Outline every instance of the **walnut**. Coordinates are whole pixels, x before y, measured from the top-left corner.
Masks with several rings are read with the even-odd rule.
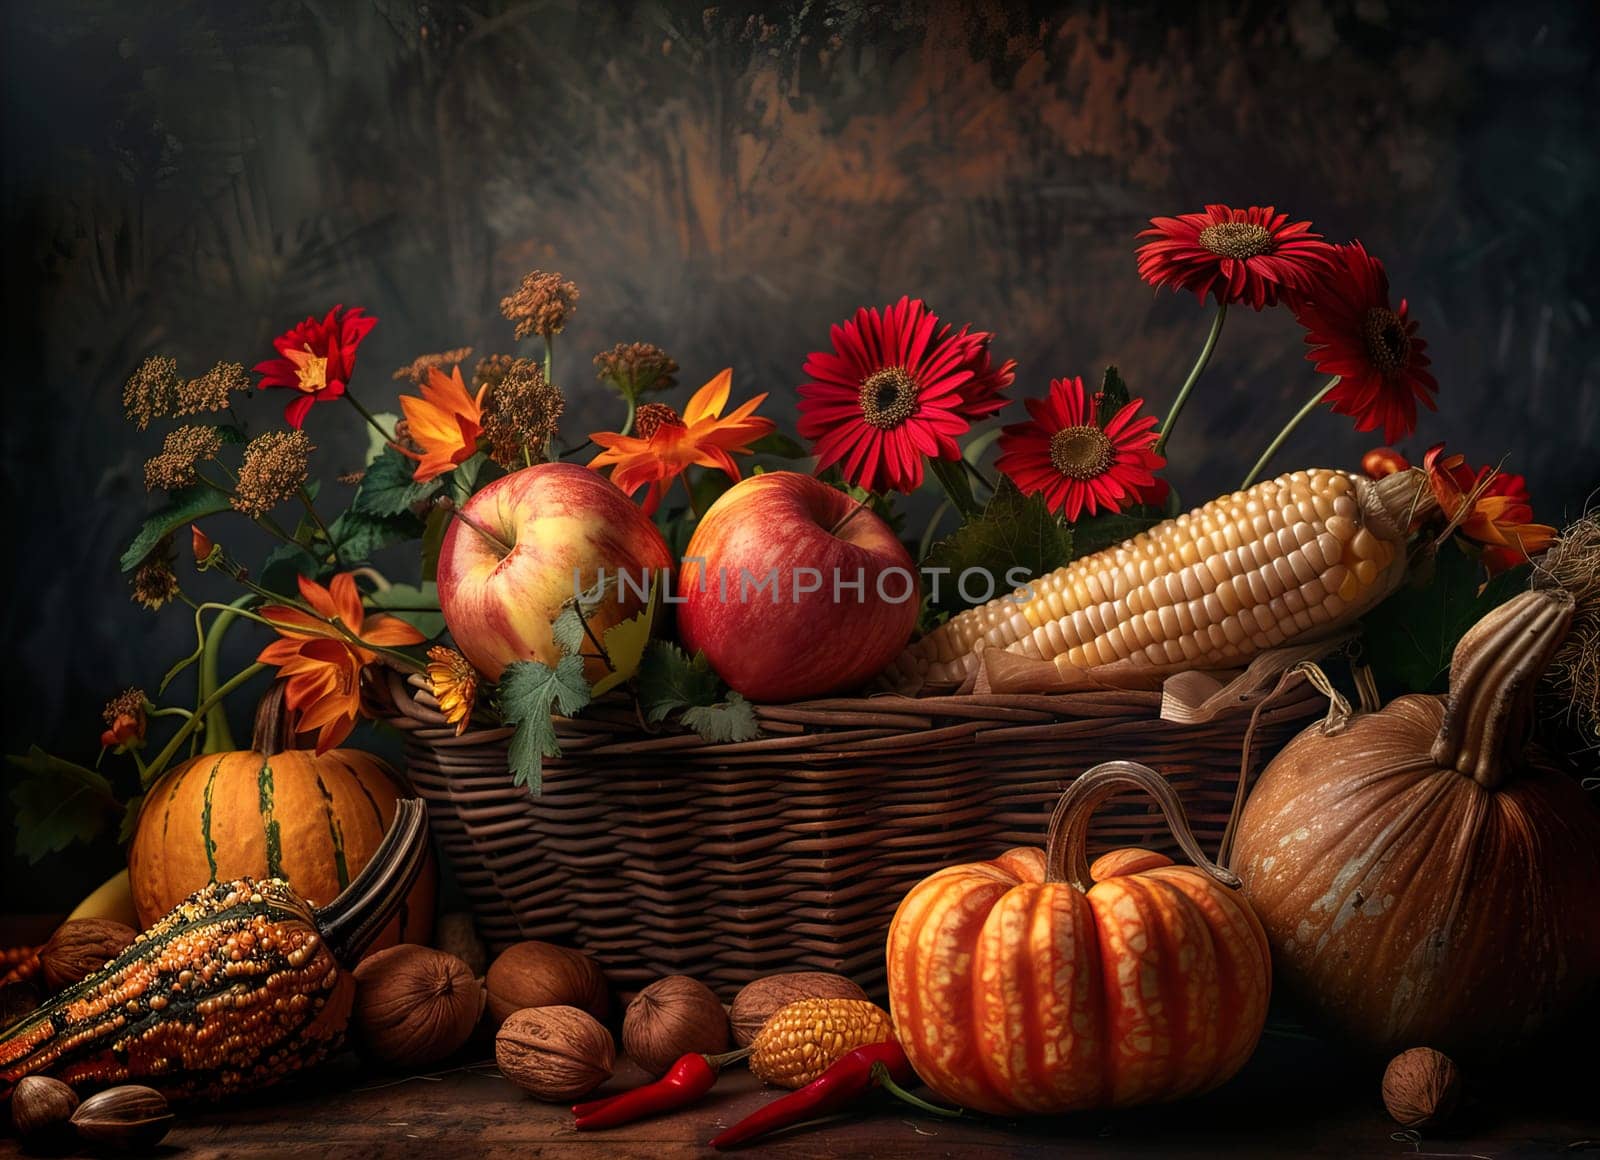
[[[702,983],[686,976],[670,976],[650,985],[638,994],[626,1010],[622,1028],[623,1051],[648,1072],[657,1077],[663,1075],[679,1057],[692,1053],[715,1055],[727,1051],[729,1043],[729,1026],[727,1013],[714,993]]]
[[[495,1056],[500,1070],[509,1080],[543,1101],[563,1102],[582,1097],[611,1077],[615,1062],[615,1047],[610,1033],[590,1014],[569,1005],[516,1010],[507,1017],[496,1035]]]
[[[764,1023],[779,1010],[797,1000],[809,998],[834,998],[867,1000],[868,996],[857,984],[840,975],[817,971],[805,971],[772,975],[754,981],[744,987],[734,999],[731,1010],[731,1020],[735,1042],[740,1047],[748,1047]]]
[[[457,1052],[471,1036],[484,1009],[484,989],[465,962],[443,951],[404,943],[369,955],[355,968],[356,994],[351,1018],[364,1056],[390,1067],[417,1067],[437,1062]]]
[[[1455,1109],[1459,1094],[1459,1074],[1455,1065],[1447,1056],[1431,1048],[1419,1047],[1405,1051],[1391,1060],[1384,1073],[1382,1091],[1384,1103],[1391,1116],[1401,1125],[1411,1128],[1438,1127],[1447,1121]]]
[[[491,963],[486,978],[489,1014],[496,1026],[515,1010],[555,1006],[573,1006],[601,1020],[606,1018],[609,1006],[608,988],[603,974],[591,958],[579,951],[536,941],[527,941],[509,947]]]
[[[483,940],[478,934],[471,915],[463,912],[455,912],[442,915],[436,924],[434,943],[437,948],[455,956],[467,965],[475,977],[483,977],[488,964],[488,950]]]
[[[131,928],[113,920],[93,918],[67,921],[60,925],[39,953],[41,973],[48,987],[53,990],[59,990],[82,980],[132,944],[138,933]]]

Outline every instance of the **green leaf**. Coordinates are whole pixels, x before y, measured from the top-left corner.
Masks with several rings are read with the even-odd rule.
[[[698,511],[707,512],[714,503],[735,484],[724,472],[714,469],[706,469],[695,474],[690,483],[690,487],[693,497],[693,507]]]
[[[429,511],[425,522],[421,539],[421,577],[426,582],[436,581],[438,562],[444,536],[448,528],[452,510],[445,507],[435,507]]]
[[[389,588],[368,594],[365,602],[373,608],[382,610],[413,626],[427,638],[435,638],[443,632],[446,623],[439,609],[437,586],[433,581],[425,581],[419,586],[392,583]]]
[[[1109,512],[1081,519],[1070,525],[1073,558],[1077,559],[1119,544],[1164,521],[1167,517],[1154,508],[1138,507],[1125,512]]]
[[[1454,538],[1441,547],[1435,557],[1431,576],[1421,585],[1406,584],[1363,619],[1363,652],[1374,672],[1385,700],[1401,693],[1445,692],[1452,654],[1462,635],[1484,615],[1526,587],[1527,565],[1503,573],[1484,586],[1479,561],[1465,553]]]
[[[198,484],[171,493],[166,504],[146,519],[139,532],[122,556],[120,562],[121,570],[127,572],[139,566],[150,554],[164,537],[177,531],[186,525],[202,517],[229,509],[231,505],[228,496],[205,484]]]
[[[369,423],[366,429],[368,433],[368,446],[364,462],[370,467],[390,446],[389,440]],[[390,432],[394,431],[401,417],[391,412],[378,412],[374,416],[382,426]]]
[[[334,570],[331,562],[321,560],[299,545],[279,544],[265,557],[260,574],[260,584],[268,590],[293,597],[298,595],[297,576],[303,575],[324,583]]]
[[[124,809],[122,819],[119,826],[118,839],[119,844],[126,846],[132,839],[136,829],[139,814],[146,796],[145,794],[139,794],[129,800]]]
[[[730,692],[727,701],[707,706],[693,706],[684,711],[682,719],[684,724],[710,743],[717,744],[752,740],[760,736],[760,730],[752,706],[738,692]]]
[[[14,812],[17,851],[32,863],[77,841],[91,841],[102,833],[111,817],[121,808],[109,780],[96,771],[50,755],[35,744],[25,756],[9,755],[6,761],[24,773],[9,792]]]
[[[516,662],[507,667],[499,682],[499,706],[503,719],[516,727],[508,750],[514,781],[536,795],[540,789],[543,758],[559,756],[560,748],[551,717],[556,711],[565,716],[574,715],[590,702],[591,691],[584,677],[582,657],[563,656],[553,669],[537,661]]]
[[[340,558],[346,567],[370,559],[374,553],[393,544],[418,538],[425,529],[424,523],[408,511],[398,515],[380,516],[351,508],[334,522],[330,530]]]
[[[413,505],[436,494],[443,485],[442,478],[419,484],[412,478],[417,465],[392,447],[385,447],[369,465],[351,505],[351,511],[378,516],[394,516],[409,512]]]
[[[1048,510],[1042,495],[1023,496],[1009,479],[1002,477],[993,496],[981,515],[963,524],[956,532],[934,544],[924,563],[924,583],[928,586],[930,605],[937,611],[956,612],[1008,592],[1067,563],[1072,557],[1073,533]],[[930,575],[928,569],[945,569],[944,574]],[[962,576],[971,599],[962,595]]]
[[[750,448],[755,454],[793,460],[806,458],[810,455],[803,446],[795,440],[780,432],[774,431],[750,444]]]
[[[659,722],[675,710],[717,704],[723,686],[703,652],[697,652],[692,659],[679,645],[658,639],[648,645],[640,661],[637,685],[639,700],[649,722]]]
[[[554,641],[564,654],[575,655],[580,652],[586,636],[583,618],[575,601],[567,604],[552,622],[552,635]]]
[[[242,428],[233,424],[219,424],[215,428],[224,444],[244,444],[248,442],[248,436]]]
[[[1099,417],[1102,425],[1110,420],[1123,407],[1130,401],[1130,393],[1116,366],[1110,365],[1105,368],[1100,393]]]

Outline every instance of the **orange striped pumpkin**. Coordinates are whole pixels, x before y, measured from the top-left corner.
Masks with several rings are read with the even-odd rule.
[[[992,861],[944,868],[915,886],[897,909],[887,942],[889,994],[897,1034],[919,1076],[945,1100],[998,1115],[1049,1114],[1168,1101],[1217,1087],[1249,1059],[1264,1025],[1270,991],[1270,960],[1265,934],[1230,873],[1207,860],[1194,841],[1174,792],[1160,775],[1142,765],[1117,760],[1088,770],[1062,797],[1050,825],[1048,850],[1017,848]],[[1159,853],[1129,849],[1106,854],[1089,867],[1085,853],[1089,816],[1104,798],[1127,788],[1142,788],[1157,799],[1192,866],[1178,866]]]
[[[376,851],[405,792],[391,769],[375,756],[353,749],[336,749],[321,755],[290,747],[293,738],[284,708],[280,681],[265,697],[258,712],[251,750],[201,755],[173,769],[151,788],[140,811],[129,853],[130,888],[141,925],[147,927],[206,884],[244,878],[281,877],[314,906],[328,905],[366,865]],[[437,875],[431,856],[397,915],[368,950],[376,950],[402,942],[426,943],[431,936]]]

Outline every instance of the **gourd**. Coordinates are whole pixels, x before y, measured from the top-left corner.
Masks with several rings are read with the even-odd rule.
[[[378,758],[357,750],[336,749],[321,755],[294,748],[282,681],[275,683],[259,704],[251,750],[202,755],[177,767],[160,780],[146,797],[129,850],[129,878],[140,925],[147,926],[206,883],[247,878],[284,878],[313,907],[330,903],[366,865],[384,836],[403,793],[395,774]],[[437,875],[431,865],[421,873],[393,922],[376,940],[373,949],[430,941]]]
[[[1208,1090],[1227,1080],[1248,1060],[1264,1025],[1272,976],[1265,936],[1231,874],[1206,859],[1192,836],[1175,793],[1160,775],[1142,764],[1112,760],[1083,773],[1063,795],[1050,822],[1048,850],[1016,848],[992,861],[944,868],[912,888],[896,911],[887,944],[889,994],[896,1033],[918,1075],[938,1094],[965,1107],[1001,1115],[1046,1114],[1165,1101]],[[1109,795],[1133,787],[1154,796],[1192,867],[1175,865],[1160,853],[1121,849],[1088,865],[1086,847],[1090,814]]]
[[[1458,1057],[1502,1052],[1573,1009],[1600,978],[1600,813],[1554,757],[1528,744],[1535,685],[1564,636],[1573,614],[1573,599],[1562,590],[1525,592],[1490,613],[1464,635],[1453,654],[1448,697],[1405,695],[1333,732],[1314,725],[1295,738],[1265,769],[1242,814],[1231,861],[1268,933],[1281,979],[1324,1027],[1377,1054],[1426,1044]]]
[[[369,863],[348,889],[326,907],[313,907],[282,879],[242,880],[206,885],[138,937],[123,953],[0,1033],[0,1101],[27,1075],[49,1074],[81,1092],[127,1083],[146,1084],[174,1100],[219,1098],[268,1086],[326,1057],[342,1043],[355,989],[349,970],[392,917],[428,858],[426,813],[418,800],[399,802],[393,826]]]

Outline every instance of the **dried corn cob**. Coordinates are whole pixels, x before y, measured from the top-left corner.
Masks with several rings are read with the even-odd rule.
[[[751,1042],[749,1062],[751,1071],[764,1082],[796,1090],[813,1081],[850,1050],[893,1038],[893,1028],[888,1012],[866,1000],[830,998],[807,998],[786,1005],[769,1018]]]
[[[960,614],[909,648],[897,667],[930,683],[966,683],[976,675],[983,649],[998,648],[1033,659],[1053,661],[1058,671],[1116,665],[1151,671],[1231,667],[1289,641],[1326,635],[1359,617],[1395,588],[1404,573],[1410,517],[1432,500],[1419,471],[1393,475],[1376,482],[1336,469],[1299,471],[1226,495],[1111,548],[1074,562],[1032,583],[1030,597],[1006,596]]]

